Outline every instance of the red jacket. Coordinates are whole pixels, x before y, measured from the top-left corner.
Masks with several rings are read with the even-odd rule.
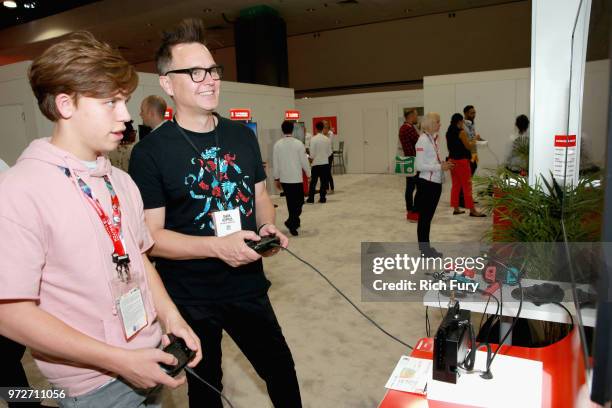
[[[399,128],[399,139],[405,156],[416,156],[415,146],[419,138],[419,135],[415,127],[406,122]]]

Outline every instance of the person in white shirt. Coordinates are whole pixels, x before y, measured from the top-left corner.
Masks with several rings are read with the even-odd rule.
[[[300,217],[304,203],[303,172],[309,177],[311,172],[304,146],[301,141],[293,137],[294,122],[289,121],[284,121],[281,126],[284,137],[276,142],[273,148],[273,175],[277,189],[284,191],[288,210],[288,218],[285,222],[285,225],[293,236],[297,236],[300,225]]]
[[[423,132],[416,143],[416,154],[415,167],[419,174],[419,183],[416,200],[419,214],[417,232],[419,247],[424,256],[433,258],[442,257],[442,254],[430,246],[430,226],[439,201],[444,180],[444,171],[452,169],[454,164],[448,161],[442,162],[440,158],[438,138],[438,132],[440,128],[440,116],[436,113],[427,113],[423,119],[421,126]]]
[[[315,127],[318,133],[312,137],[310,144],[310,154],[312,167],[311,171],[312,175],[309,187],[309,196],[307,202],[310,203],[314,203],[314,198],[316,186],[318,179],[321,178],[320,196],[319,203],[326,203],[326,194],[328,186],[330,169],[328,158],[332,153],[331,142],[329,138],[322,133],[324,128],[323,122],[318,122]]]
[[[519,115],[515,121],[515,132],[510,137],[510,141],[507,146],[506,153],[506,168],[513,172],[526,174],[528,172],[529,164],[529,118],[525,115]]]
[[[305,134],[305,142],[304,142],[307,153],[308,153],[310,146],[310,142],[313,136],[310,132],[306,131]]]
[[[333,161],[333,152],[334,144],[336,136],[333,131],[332,131],[328,120],[322,120],[324,127],[322,133],[329,138],[332,149],[332,154],[328,157],[329,169],[329,173],[328,177],[330,192],[332,195],[334,191],[334,182],[332,173]]]
[[[8,169],[9,167],[6,162],[4,162],[1,158],[0,160],[0,172],[1,172]]]

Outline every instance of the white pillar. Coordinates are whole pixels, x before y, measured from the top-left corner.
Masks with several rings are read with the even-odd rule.
[[[584,74],[591,0],[532,0],[531,93],[531,135],[529,184],[534,185],[539,177],[549,180],[552,171],[557,181],[562,182],[566,170],[568,183],[575,183],[578,179],[579,157]],[[575,159],[555,164],[555,155],[565,158],[565,149],[555,148],[555,135],[576,135],[575,147],[568,147],[568,155]]]

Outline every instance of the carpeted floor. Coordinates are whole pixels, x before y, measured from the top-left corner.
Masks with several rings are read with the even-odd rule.
[[[304,406],[311,408],[376,408],[385,393],[384,385],[401,355],[408,352],[405,348],[380,332],[361,316],[318,275],[286,252],[265,260],[266,274],[272,282],[270,295],[285,336],[292,350],[298,374]],[[305,204],[300,235],[290,239],[290,249],[324,273],[351,299],[386,330],[410,344],[425,336],[425,308],[419,303],[381,302],[361,302],[360,273],[360,245],[362,241],[416,242],[416,225],[405,221],[404,198],[405,178],[392,175],[352,175],[335,175],[336,193],[328,196],[327,204]],[[271,406],[263,383],[229,337],[225,335],[223,345],[224,392],[236,408],[255,408]],[[445,187],[431,230],[431,242],[475,242],[491,223],[491,218],[471,218],[466,215],[453,216],[449,203],[450,181]],[[173,391],[165,391],[164,408],[186,407],[186,386]],[[34,388],[48,388],[28,354],[23,360]],[[287,235],[283,223],[287,215],[284,198],[272,197],[277,205],[277,223]],[[440,315],[436,310],[430,312],[432,331],[438,326]]]

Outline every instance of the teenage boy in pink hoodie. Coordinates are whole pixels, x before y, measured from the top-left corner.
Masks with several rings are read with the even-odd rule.
[[[200,341],[176,309],[146,253],[154,245],[144,222],[143,206],[138,189],[126,173],[112,166],[104,155],[118,146],[130,115],[125,104],[137,85],[137,74],[118,52],[84,31],[52,46],[32,63],[29,73],[30,84],[43,114],[55,124],[51,137],[33,141],[10,170],[0,176],[0,320],[0,334],[29,347],[40,370],[58,392],[60,407],[86,406],[105,407],[161,407],[161,385],[177,387],[185,382],[184,376],[170,377],[159,367],[159,363],[176,364],[175,357],[159,349],[163,330],[184,339],[189,348],[198,352],[189,366],[194,367],[201,358]]]

